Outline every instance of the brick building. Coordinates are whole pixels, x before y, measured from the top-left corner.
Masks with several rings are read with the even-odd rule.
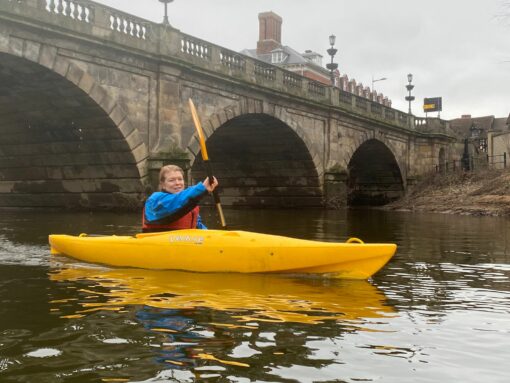
[[[322,83],[327,85],[331,85],[331,76],[330,71],[323,66],[323,56],[318,53],[307,49],[304,53],[300,53],[288,46],[282,45],[281,38],[282,23],[283,21],[281,17],[273,12],[263,12],[258,15],[259,21],[259,38],[256,49],[246,49],[240,52],[246,55],[260,60],[270,64],[279,66],[285,69]],[[374,91],[353,79],[349,79],[346,74],[341,75],[337,69],[335,72],[335,85],[343,90],[385,105],[391,107],[391,100],[381,94]]]

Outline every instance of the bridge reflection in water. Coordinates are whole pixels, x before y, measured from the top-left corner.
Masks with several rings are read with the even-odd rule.
[[[314,331],[310,331],[309,327],[314,325],[318,336],[336,337],[358,331],[381,331],[369,328],[373,318],[392,317],[396,315],[395,309],[389,306],[383,293],[366,281],[358,281],[277,277],[269,275],[205,274],[170,271],[158,271],[134,269],[108,269],[71,264],[55,268],[50,272],[49,279],[64,287],[74,290],[69,297],[50,300],[52,312],[67,320],[86,321],[100,314],[127,317],[151,336],[159,340],[161,347],[153,349],[156,361],[165,364],[167,368],[188,368],[200,364],[245,367],[263,366],[266,362],[246,358],[246,349],[255,354],[261,353],[265,359],[279,355],[289,359],[289,346],[298,339],[303,338],[303,343],[299,347],[307,354],[306,341]],[[269,333],[274,337],[271,347],[259,347]],[[299,337],[300,332],[307,333],[306,337]],[[133,337],[132,329],[125,336]],[[103,318],[99,323],[106,325]]]

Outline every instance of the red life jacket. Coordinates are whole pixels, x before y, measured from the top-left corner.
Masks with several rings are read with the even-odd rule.
[[[171,221],[168,219],[163,218],[163,219],[150,223],[146,221],[145,216],[145,208],[143,209],[142,218],[142,232],[156,232],[176,230],[185,229],[192,229],[196,228],[199,214],[199,207],[195,206],[192,210],[180,218],[176,220]]]

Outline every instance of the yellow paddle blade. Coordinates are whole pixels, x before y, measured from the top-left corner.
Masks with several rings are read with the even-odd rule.
[[[198,134],[202,157],[204,161],[208,161],[208,155],[206,146],[205,141],[205,136],[203,132],[199,118],[195,107],[193,102],[191,98],[189,100],[189,104],[191,111],[192,116],[197,133]]]

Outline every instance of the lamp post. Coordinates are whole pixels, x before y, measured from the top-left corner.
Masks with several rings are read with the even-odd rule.
[[[338,67],[338,64],[333,62],[334,56],[336,55],[337,51],[334,47],[336,39],[336,35],[330,35],[329,38],[329,42],[331,47],[327,50],[327,52],[331,57],[331,62],[326,65],[326,67],[330,70],[331,82],[332,86],[335,86],[335,71]]]
[[[413,90],[414,86],[412,83],[413,76],[410,72],[407,76],[408,80],[408,85],[407,83],[406,88],[408,91],[408,96],[405,97],[406,101],[410,102],[409,103],[409,115],[411,115],[412,114],[411,109],[411,102],[414,101],[415,97],[411,95],[411,91]]]
[[[374,84],[375,82],[387,80],[387,79],[388,78],[384,77],[378,79],[374,79],[373,75],[372,77],[372,92],[374,89]]]
[[[162,23],[165,25],[170,25],[168,17],[167,7],[169,2],[170,3],[174,1],[172,0],[157,0],[160,1],[162,3],[164,3],[164,18]]]

